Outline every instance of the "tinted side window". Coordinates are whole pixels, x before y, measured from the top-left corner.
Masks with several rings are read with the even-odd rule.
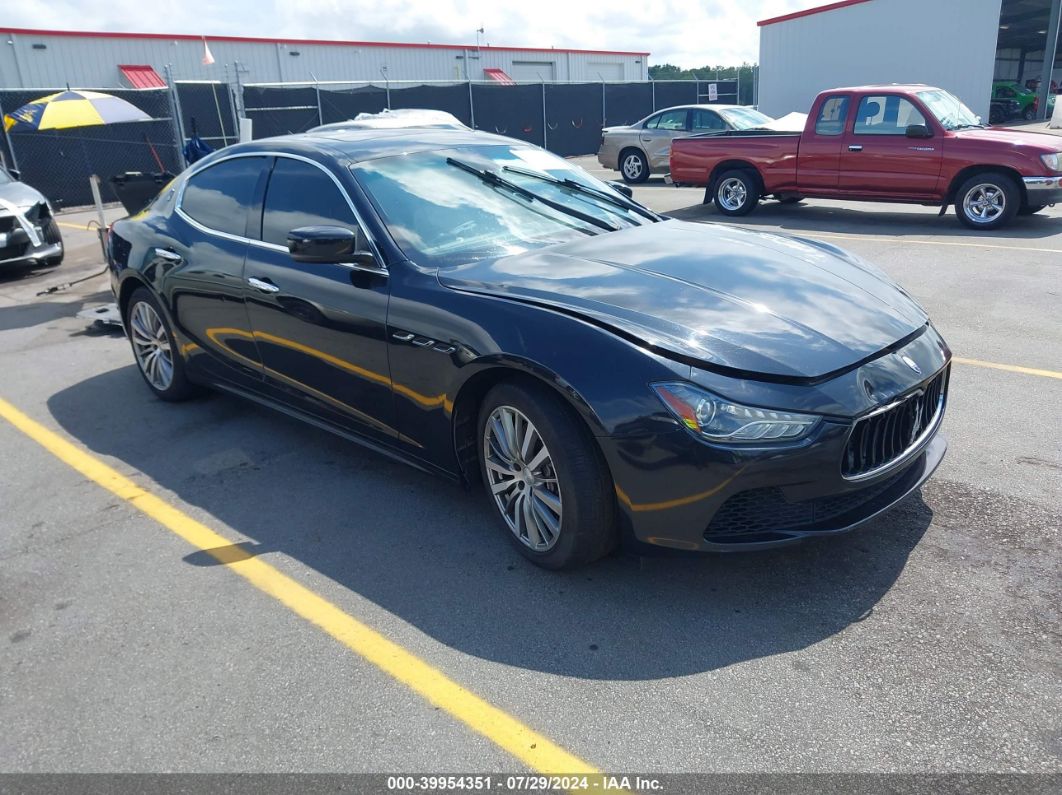
[[[692,129],[697,130],[724,130],[728,127],[721,117],[716,112],[702,109],[694,109],[692,112]]]
[[[816,121],[815,132],[819,135],[839,135],[843,134],[850,99],[846,96],[834,96],[826,99],[822,104],[819,115]]]
[[[246,237],[246,224],[248,211],[253,201],[255,189],[266,159],[262,157],[245,157],[225,161],[195,174],[187,182],[181,202],[181,209],[192,218],[208,228],[242,237]]]
[[[859,101],[853,133],[863,135],[904,135],[908,125],[917,124],[922,125],[926,123],[924,117],[910,101],[902,97],[894,95],[880,95],[876,96],[865,96]]]
[[[321,225],[343,227],[358,232],[357,221],[346,200],[329,176],[316,167],[304,162],[278,157],[269,181],[266,193],[262,225],[262,241],[286,247],[289,232],[299,227]]]

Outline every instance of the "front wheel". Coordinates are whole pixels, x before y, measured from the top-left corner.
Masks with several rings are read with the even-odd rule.
[[[568,405],[542,385],[522,383],[501,383],[489,391],[480,409],[478,428],[481,473],[492,507],[507,535],[520,553],[537,565],[550,569],[572,568],[601,558],[616,544],[613,486],[605,461],[587,427]]]
[[[1022,113],[1022,116],[1025,121],[1031,121],[1035,119],[1036,113],[1034,108],[1031,105],[1026,107]]]
[[[1012,178],[1002,173],[989,172],[974,175],[967,179],[959,188],[956,194],[955,210],[960,221],[969,228],[984,230],[994,229],[1006,224],[1017,214],[1021,200],[1017,185]]]
[[[620,159],[620,170],[623,180],[630,184],[638,184],[646,182],[651,174],[647,157],[639,150],[631,149],[623,152]]]
[[[757,179],[751,172],[743,170],[731,170],[722,174],[716,181],[713,196],[717,209],[726,216],[744,216],[754,209],[760,198],[760,191]]]

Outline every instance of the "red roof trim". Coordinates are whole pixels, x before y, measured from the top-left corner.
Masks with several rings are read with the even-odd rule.
[[[166,88],[167,84],[155,70],[151,65],[137,65],[119,64],[118,67],[120,71],[133,87],[138,89],[153,88]]]
[[[813,15],[842,8],[868,2],[871,0],[840,0],[833,3],[759,21],[757,25],[761,27],[790,20]]]
[[[335,40],[318,40],[256,37],[220,36],[206,36],[186,34],[142,33],[31,29],[0,27],[0,33],[22,35],[83,37],[89,38],[150,39],[200,41],[206,40],[221,42],[348,46],[367,47],[403,47],[433,49],[474,50],[478,48],[473,45],[439,44],[404,42],[378,42]],[[649,52],[571,49],[492,46],[481,46],[477,49],[503,51],[575,53],[607,55],[648,56]]]

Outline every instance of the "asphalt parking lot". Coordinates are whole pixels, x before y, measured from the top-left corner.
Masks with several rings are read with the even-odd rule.
[[[740,225],[820,238],[850,249],[893,275],[928,309],[956,355],[946,426],[950,454],[923,491],[854,534],[767,553],[688,558],[613,557],[575,573],[547,573],[524,562],[495,528],[484,499],[270,411],[220,394],[177,406],[155,401],[140,380],[124,336],[89,327],[75,313],[110,300],[104,276],[42,298],[35,292],[101,269],[99,249],[85,213],[63,216],[69,258],[61,268],[0,276],[0,772],[464,772],[595,769],[628,772],[1009,772],[1059,772],[1062,755],[1062,207],[1050,208],[996,233],[975,235],[930,208],[810,201],[796,207],[765,203]],[[635,191],[644,204],[687,220],[719,221],[698,189],[676,189],[656,179]],[[606,179],[618,177],[584,157],[579,162]]]

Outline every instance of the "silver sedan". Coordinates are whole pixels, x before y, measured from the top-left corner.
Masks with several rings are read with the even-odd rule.
[[[640,183],[646,181],[652,173],[667,173],[671,142],[674,138],[697,134],[757,128],[772,122],[771,118],[749,107],[713,104],[678,106],[657,111],[634,124],[603,128],[598,160],[604,168],[620,170],[624,180],[629,183]]]

